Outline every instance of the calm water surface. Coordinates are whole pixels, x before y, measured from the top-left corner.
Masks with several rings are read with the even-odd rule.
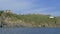
[[[60,34],[60,28],[0,28],[0,34]]]

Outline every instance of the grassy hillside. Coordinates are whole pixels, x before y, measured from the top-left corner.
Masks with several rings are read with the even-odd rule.
[[[59,24],[60,20],[60,17],[56,17],[56,20],[54,19],[50,19],[50,17],[49,19],[50,15],[46,15],[38,14],[30,14],[22,15],[20,14],[18,15],[11,12],[12,13],[7,13],[3,11],[0,11],[0,19],[1,17],[0,22],[0,27],[2,23],[2,27],[59,27],[60,26],[60,22]],[[56,21],[56,23],[54,22]],[[57,25],[58,23],[59,25]]]

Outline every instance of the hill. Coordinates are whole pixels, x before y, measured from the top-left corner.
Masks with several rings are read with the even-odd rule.
[[[53,19],[48,17],[52,16],[50,15],[37,14],[23,14],[25,15],[18,14],[20,15],[12,13],[10,10],[3,11],[5,10],[0,10],[0,27],[7,28],[14,28],[27,27],[33,27],[31,28],[38,27],[59,27],[60,25],[59,21],[60,23],[60,17],[58,16]]]

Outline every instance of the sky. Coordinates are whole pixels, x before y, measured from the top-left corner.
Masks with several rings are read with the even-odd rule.
[[[50,14],[54,16],[60,16],[60,0],[0,0],[0,10],[5,10],[9,9],[13,11],[12,12],[19,14],[31,14],[29,13],[33,14],[31,13],[40,14]]]

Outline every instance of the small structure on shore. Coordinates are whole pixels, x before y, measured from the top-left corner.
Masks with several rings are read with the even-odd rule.
[[[8,10],[3,11],[6,13],[10,13],[11,15],[12,11],[7,9]]]
[[[50,16],[49,18],[54,19],[54,16]]]

